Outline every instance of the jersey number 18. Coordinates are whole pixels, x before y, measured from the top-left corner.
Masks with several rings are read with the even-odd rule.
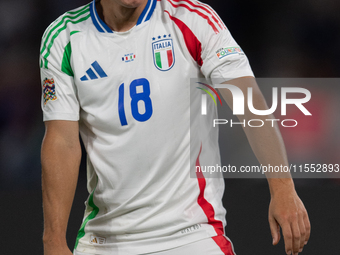
[[[129,88],[130,92],[131,102],[131,108],[132,116],[138,121],[142,122],[147,121],[151,117],[153,112],[152,103],[150,96],[150,85],[148,80],[144,78],[140,78],[142,79],[137,79],[132,81]],[[128,125],[126,118],[125,112],[124,101],[124,83],[119,86],[119,90],[118,109],[120,121],[122,126]],[[138,102],[143,100],[145,108],[145,112],[141,114],[138,108]],[[142,85],[143,91],[137,94],[137,87]]]

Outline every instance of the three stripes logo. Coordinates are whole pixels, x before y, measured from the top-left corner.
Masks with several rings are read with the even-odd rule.
[[[102,237],[95,236],[91,235],[90,238],[90,243],[95,244],[105,244],[106,240],[106,238]]]
[[[216,96],[218,99],[222,107],[222,101],[219,95],[215,89],[211,86],[207,84],[201,82],[197,82],[197,83],[209,88],[207,89],[199,87],[196,87],[199,89],[205,92],[207,92],[202,94],[201,107],[201,114],[203,115],[207,115],[207,95],[209,95],[211,97],[217,107],[217,103],[216,100],[214,96],[208,89],[210,89]]]
[[[96,61],[91,64],[92,67],[91,67],[87,70],[85,75],[80,78],[81,81],[85,81],[98,79],[99,77],[102,78],[108,77],[104,70],[101,67],[97,61]]]

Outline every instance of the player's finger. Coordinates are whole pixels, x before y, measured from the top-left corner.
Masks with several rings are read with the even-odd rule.
[[[307,211],[305,211],[303,218],[306,232],[305,236],[305,240],[304,244],[306,245],[310,237],[311,227],[310,221],[308,215]]]
[[[300,249],[300,244],[301,236],[299,224],[296,216],[296,220],[295,220],[291,223],[291,227],[293,236],[293,251],[292,251],[294,255],[298,254],[298,253]]]
[[[272,244],[274,245],[278,244],[278,243],[280,239],[280,227],[278,223],[277,222],[274,217],[269,216],[269,222],[271,233],[273,239]]]
[[[298,221],[300,233],[300,237],[299,252],[302,252],[303,248],[305,244],[306,230],[303,218],[304,216],[303,212],[302,214],[301,212],[299,216],[299,221]]]
[[[288,222],[284,224],[281,224],[282,233],[284,238],[285,248],[287,255],[288,255],[292,254],[293,248],[293,236],[291,227],[289,223]]]

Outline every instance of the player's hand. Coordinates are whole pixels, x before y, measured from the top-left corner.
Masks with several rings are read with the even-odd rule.
[[[287,254],[292,254],[296,255],[303,250],[304,245],[306,245],[309,239],[310,235],[310,230],[311,228],[307,212],[302,202],[295,191],[294,187],[293,189],[289,190],[283,190],[275,192],[275,194],[272,194],[271,200],[269,208],[269,221],[271,232],[273,239],[273,245],[279,244],[280,236],[280,226],[281,226],[285,244],[285,250]]]

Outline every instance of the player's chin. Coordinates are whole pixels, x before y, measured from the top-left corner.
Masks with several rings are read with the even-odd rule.
[[[121,0],[123,6],[129,8],[136,8],[142,5],[146,2],[148,1],[146,0]]]

